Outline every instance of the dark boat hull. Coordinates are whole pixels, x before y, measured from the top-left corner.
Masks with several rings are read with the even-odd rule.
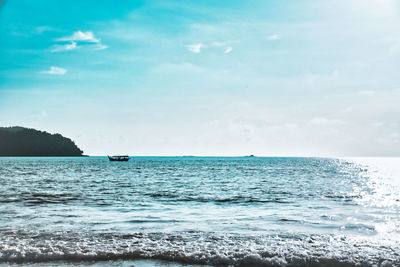
[[[112,157],[108,156],[108,159],[111,161],[116,161],[125,162],[129,161],[130,158],[128,157],[118,158],[120,157]]]

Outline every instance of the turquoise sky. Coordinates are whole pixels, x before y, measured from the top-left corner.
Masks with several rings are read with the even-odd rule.
[[[121,154],[146,155],[243,155],[252,154],[270,156],[400,156],[400,2],[396,0],[329,0],[323,1],[265,0],[133,1],[94,1],[4,0],[0,6],[0,126],[23,126],[60,133],[71,138],[89,155]]]

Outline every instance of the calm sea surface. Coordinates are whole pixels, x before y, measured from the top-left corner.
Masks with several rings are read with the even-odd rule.
[[[400,266],[400,158],[355,159],[287,158],[136,157],[128,162],[110,162],[104,157],[82,158],[0,158],[0,264],[7,265],[16,263],[42,265],[90,265],[101,266],[134,264],[138,266],[181,264],[288,266],[351,266],[361,264],[383,266]]]

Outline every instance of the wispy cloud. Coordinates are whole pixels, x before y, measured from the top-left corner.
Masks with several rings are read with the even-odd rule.
[[[224,52],[226,54],[230,53],[230,52],[234,49],[230,46],[226,48]]]
[[[204,44],[201,43],[189,45],[186,46],[188,50],[194,53],[199,53],[201,52],[201,48],[205,47]]]
[[[268,36],[267,39],[268,40],[272,41],[281,39],[281,35],[279,34],[275,34]]]
[[[44,74],[55,75],[65,75],[67,72],[67,70],[63,68],[59,67],[51,66],[49,70],[42,71],[40,72]]]
[[[33,32],[37,34],[41,34],[45,32],[52,31],[53,29],[52,27],[46,26],[39,26],[35,28]]]
[[[317,118],[313,118],[310,122],[312,124],[318,125],[322,125],[329,124],[329,120],[327,118],[321,117],[315,117]]]
[[[54,45],[52,49],[50,50],[53,52],[67,51],[77,49],[78,47],[76,42],[73,41],[69,44],[60,45],[58,44]]]
[[[89,31],[75,31],[72,35],[63,37],[56,39],[56,41],[60,43],[54,45],[51,49],[52,52],[68,51],[77,49],[78,48],[83,47],[83,46],[91,48],[95,50],[103,50],[108,48],[108,46],[103,44],[100,39],[96,38],[93,32]],[[64,43],[67,42],[69,43]]]
[[[324,117],[316,117],[312,119],[311,119],[310,123],[314,125],[320,125],[337,124],[343,124],[344,122],[340,120],[336,119],[328,119]]]
[[[72,41],[70,42],[77,41],[82,41],[87,42],[98,43],[101,41],[95,37],[93,33],[94,32],[88,31],[85,32],[81,31],[76,31],[70,36],[68,36],[57,39],[57,41]]]
[[[375,92],[371,90],[363,90],[365,91],[360,91],[359,94],[369,96],[371,96],[375,94]]]
[[[213,41],[212,46],[223,46],[227,44],[226,42],[214,42]]]
[[[93,48],[96,50],[103,50],[108,48],[108,46],[100,43],[98,44]]]
[[[239,40],[233,41],[228,40],[230,41],[220,42],[216,41],[206,45],[201,43],[188,45],[186,47],[188,50],[194,53],[200,53],[203,47],[204,48],[221,47],[225,47],[223,51],[224,51],[225,54],[232,52],[233,48],[233,47],[229,45],[232,43],[237,43],[241,42]]]
[[[210,46],[213,47],[225,47],[225,49],[223,50],[225,54],[231,53],[233,49],[232,44],[235,43],[240,43],[240,40],[226,40],[228,41],[220,42],[216,41],[211,43]]]
[[[34,122],[38,122],[48,117],[48,113],[44,110],[41,111],[37,113],[31,114],[28,116],[27,117],[28,120]]]
[[[375,122],[371,124],[373,127],[380,127],[384,126],[384,122]]]

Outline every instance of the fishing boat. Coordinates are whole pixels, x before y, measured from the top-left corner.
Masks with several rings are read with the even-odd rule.
[[[130,157],[126,155],[118,155],[116,156],[108,156],[108,159],[111,161],[129,161]]]

